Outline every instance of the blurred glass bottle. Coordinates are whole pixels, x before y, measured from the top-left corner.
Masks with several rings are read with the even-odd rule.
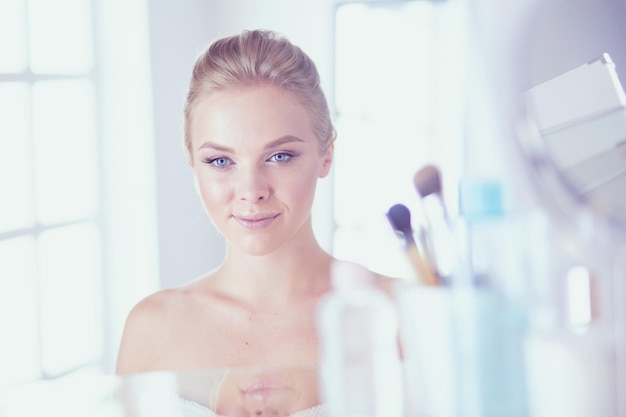
[[[396,311],[391,300],[373,285],[374,277],[370,271],[356,264],[339,261],[332,264],[331,275],[333,289],[318,305],[318,324],[321,351],[320,388],[322,399],[327,406],[331,417],[401,417],[403,410],[403,386],[398,344],[398,320]]]
[[[523,339],[527,323],[527,308],[525,300],[524,245],[523,231],[524,223],[528,220],[526,216],[507,213],[504,207],[502,185],[496,180],[468,180],[461,183],[460,192],[460,209],[464,231],[460,233],[465,277],[453,290],[453,313],[455,341],[458,354],[457,361],[459,365],[458,392],[459,413],[466,416],[495,417],[522,417],[527,415],[526,379],[524,365]]]

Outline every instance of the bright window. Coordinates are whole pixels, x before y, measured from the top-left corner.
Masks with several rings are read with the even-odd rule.
[[[93,17],[90,0],[3,0],[0,5],[0,126],[0,332],[2,339],[0,346],[0,385],[41,378],[55,377],[100,360],[102,355],[101,260],[101,234],[96,92],[94,73]]]
[[[399,247],[399,242],[385,216],[386,211],[395,203],[403,203],[410,207],[416,203],[416,192],[412,185],[412,177],[417,168],[431,159],[434,153],[428,144],[434,133],[432,100],[433,42],[435,23],[434,6],[426,0],[394,3],[352,3],[339,6],[336,15],[335,89],[336,123],[337,133],[334,196],[336,229],[333,248],[335,256],[360,262],[377,271],[396,276],[407,276],[407,264]]]

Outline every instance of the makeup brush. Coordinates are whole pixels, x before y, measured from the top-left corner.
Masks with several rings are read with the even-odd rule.
[[[454,240],[447,210],[442,191],[442,184],[440,171],[435,165],[425,165],[416,172],[413,178],[414,185],[420,197],[422,213],[426,223],[425,228],[425,241],[426,255],[434,266],[439,277],[450,277],[457,261],[456,244]]]
[[[439,285],[439,281],[433,270],[432,266],[421,256],[413,236],[413,231],[411,223],[411,214],[409,209],[402,204],[394,204],[388,211],[386,215],[395,232],[402,237],[405,243],[405,250],[408,257],[413,266],[418,277],[425,285]]]
[[[413,178],[413,183],[417,191],[421,198],[427,218],[429,219],[434,216],[441,217],[447,222],[448,220],[448,213],[443,199],[441,177],[439,169],[433,165],[425,165],[416,172]]]

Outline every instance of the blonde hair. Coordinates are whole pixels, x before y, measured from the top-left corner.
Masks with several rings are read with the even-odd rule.
[[[267,83],[283,89],[293,94],[309,110],[315,132],[320,142],[320,152],[325,152],[334,140],[336,135],[330,116],[327,102],[320,85],[319,74],[313,61],[298,47],[274,32],[263,30],[251,30],[215,41],[198,57],[193,68],[184,108],[184,144],[191,165],[193,162],[193,151],[190,131],[191,119],[194,106],[200,99],[214,92],[233,87]]]

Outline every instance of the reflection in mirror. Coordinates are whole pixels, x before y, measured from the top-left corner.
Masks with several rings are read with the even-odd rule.
[[[524,80],[524,109],[533,126],[522,139],[526,141],[525,148],[533,153],[535,164],[539,159],[545,164],[542,174],[549,196],[556,199],[567,216],[582,206],[591,209],[620,229],[626,230],[626,195],[621,190],[626,189],[626,98],[622,85],[626,77],[626,55],[622,43],[626,36],[626,4],[621,0],[576,0],[567,2],[561,1],[541,2],[528,33]]]
[[[318,392],[318,371],[313,367],[271,368],[257,367],[253,368],[215,368],[176,372],[150,372],[119,377],[100,374],[82,373],[67,379],[21,385],[0,393],[0,414],[4,417],[16,417],[40,415],[131,417],[231,417],[264,416],[320,417],[325,415],[325,407],[320,404]]]
[[[278,415],[282,416],[305,415],[313,416],[319,414],[315,410],[321,408],[319,398],[317,372],[315,368],[265,369],[261,368],[253,369],[240,368],[226,370],[215,389],[207,407],[219,415],[236,417],[254,415],[265,416]],[[195,390],[199,384],[193,384]]]

